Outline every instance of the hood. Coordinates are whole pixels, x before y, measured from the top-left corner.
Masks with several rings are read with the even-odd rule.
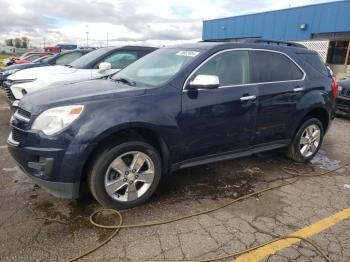
[[[11,75],[8,79],[14,81],[16,81],[26,79],[39,79],[37,78],[44,79],[48,79],[53,75],[62,75],[62,76],[76,72],[78,69],[66,67],[67,66],[46,66],[42,67],[30,68],[26,70],[22,70]]]
[[[97,69],[75,69],[62,66],[47,66],[49,67],[35,68],[20,71],[15,73],[6,79],[20,82],[16,83],[11,86],[11,89],[17,99],[21,99],[23,95],[21,95],[24,89],[26,94],[28,94],[39,90],[48,88],[57,87],[61,88],[63,85],[76,83],[82,81],[101,78],[113,73],[117,71],[117,69],[108,70],[109,74],[100,74]],[[47,71],[47,74],[40,77],[36,77],[32,74],[27,74],[34,71],[42,71],[39,69],[45,69],[41,72]],[[34,81],[18,81],[24,79],[34,79]],[[18,77],[22,71],[27,76]],[[67,73],[56,73],[61,71]],[[52,68],[55,70],[48,70]]]
[[[105,100],[114,100],[134,96],[139,96],[144,94],[147,88],[137,87],[133,87],[109,80],[103,79],[99,79],[97,80],[90,80],[61,86],[57,86],[54,88],[43,89],[27,95],[21,100],[19,106],[29,111],[34,115],[48,108],[73,104],[83,104],[91,102],[95,102]]]
[[[26,64],[21,64],[8,66],[1,69],[0,72],[4,72],[5,71],[16,69],[20,70],[30,68],[39,67],[44,65],[46,64],[40,63],[30,63]]]
[[[343,87],[346,88],[350,88],[350,78],[345,78],[347,79],[342,79],[338,81],[338,84]]]

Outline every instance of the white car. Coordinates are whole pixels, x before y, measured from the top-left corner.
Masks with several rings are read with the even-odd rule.
[[[124,47],[111,47],[98,49],[87,54],[76,60],[70,64],[65,66],[52,66],[33,68],[22,70],[9,76],[3,84],[10,105],[15,108],[18,104],[19,100],[25,95],[41,89],[53,87],[57,88],[57,84],[66,84],[103,77],[113,74],[129,65],[143,56],[157,49],[152,47],[126,46]]]

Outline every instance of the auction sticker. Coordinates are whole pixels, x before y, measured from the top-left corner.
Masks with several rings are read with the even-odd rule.
[[[199,52],[193,51],[180,51],[176,53],[176,55],[181,56],[196,57],[194,56],[198,55]]]

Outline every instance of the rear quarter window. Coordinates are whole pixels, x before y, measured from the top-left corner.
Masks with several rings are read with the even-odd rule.
[[[316,53],[303,53],[298,55],[311,66],[316,70],[322,74],[326,76],[330,75],[325,65],[320,56]]]
[[[303,77],[303,73],[300,69],[290,58],[283,54],[278,52],[264,51],[252,51],[251,56],[251,63],[252,71],[251,69],[252,79],[252,83],[258,83],[273,82],[284,81],[301,80]]]

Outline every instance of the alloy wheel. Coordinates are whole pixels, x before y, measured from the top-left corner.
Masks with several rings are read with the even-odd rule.
[[[314,124],[313,124],[306,127],[301,136],[299,144],[300,146],[299,148],[301,153],[303,157],[307,158],[313,155],[317,150],[320,143],[321,137],[321,132],[320,127]]]
[[[154,163],[148,155],[139,151],[130,151],[119,156],[111,162],[105,174],[105,179],[104,184],[107,194],[114,199],[121,202],[127,202],[136,200],[145,194],[152,184],[155,176],[155,172]]]

